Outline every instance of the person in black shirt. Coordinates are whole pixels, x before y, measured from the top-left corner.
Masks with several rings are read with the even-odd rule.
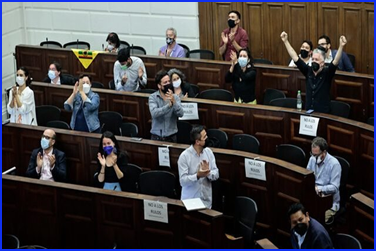
[[[100,183],[104,183],[103,188],[105,189],[112,190],[121,191],[121,181],[124,176],[128,163],[127,156],[125,152],[120,151],[118,143],[113,133],[108,131],[103,133],[100,142],[97,156],[98,162],[98,167],[97,171],[98,173],[97,178]]]
[[[342,55],[343,48],[347,42],[345,36],[341,36],[339,40],[339,48],[337,53],[333,61],[327,66],[325,66],[325,55],[322,50],[316,49],[313,51],[312,62],[312,66],[307,66],[298,56],[290,44],[288,40],[288,36],[286,32],[281,32],[281,38],[284,43],[289,54],[292,59],[302,73],[306,78],[306,102],[305,109],[307,110],[312,109],[317,112],[330,113],[330,92],[332,80],[335,74],[338,65]]]
[[[253,59],[248,49],[244,48],[239,51],[238,56],[233,50],[231,53],[231,60],[232,64],[230,68],[225,77],[225,82],[232,82],[232,88],[234,92],[235,96],[234,102],[238,103],[257,104],[255,93],[255,88],[256,70],[253,64]]]

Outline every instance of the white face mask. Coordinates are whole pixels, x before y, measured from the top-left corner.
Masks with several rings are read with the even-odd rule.
[[[177,79],[179,80],[173,82],[173,86],[174,88],[178,88],[181,84],[181,79]]]
[[[111,51],[114,49],[114,46],[109,44],[108,44],[107,48],[110,52]]]
[[[91,86],[89,84],[85,83],[83,85],[83,90],[85,94],[88,94],[90,91]]]
[[[323,160],[322,156],[319,156],[316,160],[316,164],[319,165],[321,164]]]
[[[23,86],[25,83],[25,78],[21,76],[17,76],[16,79],[16,81],[19,86]]]

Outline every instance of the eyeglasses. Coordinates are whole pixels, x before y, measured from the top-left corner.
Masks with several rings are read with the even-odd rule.
[[[321,46],[325,46],[329,43],[322,43],[318,44]]]

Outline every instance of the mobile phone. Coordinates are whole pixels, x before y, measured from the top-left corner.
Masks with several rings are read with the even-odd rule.
[[[143,139],[141,138],[135,137],[131,137],[131,140],[137,141],[141,141]]]
[[[309,110],[308,111],[307,109],[306,114],[310,114],[314,112],[314,110],[312,109]]]

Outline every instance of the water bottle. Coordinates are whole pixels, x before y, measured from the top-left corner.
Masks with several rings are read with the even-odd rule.
[[[297,96],[297,110],[300,111],[302,110],[302,104],[301,93],[299,89]]]

